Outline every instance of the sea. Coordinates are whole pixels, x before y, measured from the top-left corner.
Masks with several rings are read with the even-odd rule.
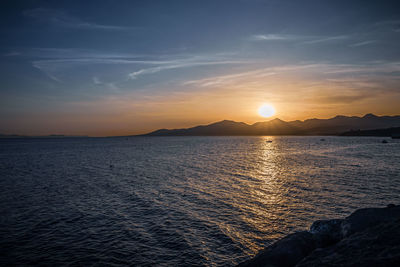
[[[400,140],[380,137],[284,137],[125,137],[103,138],[40,138],[0,139],[0,266],[233,266],[252,257],[261,249],[289,233],[308,229],[312,222],[318,219],[342,218],[362,207],[384,207],[389,203],[400,204]]]

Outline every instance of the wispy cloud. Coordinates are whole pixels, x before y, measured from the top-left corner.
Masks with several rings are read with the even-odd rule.
[[[298,71],[306,69],[314,68],[318,68],[320,64],[314,64],[312,63],[310,64],[288,65],[269,67],[260,68],[248,71],[241,72],[233,74],[223,75],[219,75],[202,79],[186,81],[182,85],[192,85],[202,87],[208,87],[234,84],[238,82],[243,80],[252,81],[256,81],[262,78],[289,72],[294,71]]]
[[[298,43],[303,45],[307,44],[309,45],[322,43],[326,43],[343,40],[350,39],[354,36],[347,35],[327,36],[315,36],[305,35],[283,34],[254,34],[256,35],[251,35],[249,39],[251,41],[288,41]]]
[[[137,79],[139,76],[147,74],[152,74],[166,70],[176,69],[183,68],[188,68],[202,66],[214,65],[235,64],[242,64],[247,62],[241,61],[224,60],[216,61],[207,61],[185,60],[178,60],[171,62],[165,63],[161,66],[154,67],[141,69],[133,72],[128,75],[130,79]]]
[[[3,54],[4,57],[8,57],[19,56],[21,55],[21,53],[16,51],[13,51]]]
[[[349,45],[351,47],[357,47],[369,45],[378,42],[375,40],[366,40],[368,41],[364,41],[356,43]]]
[[[45,49],[35,49],[33,55],[39,56],[39,59],[32,59],[32,66],[44,72],[48,77],[57,82],[61,82],[60,75],[64,76],[71,72],[75,72],[76,68],[88,65],[95,65],[84,72],[90,73],[90,79],[97,85],[102,84],[98,76],[91,73],[102,68],[101,65],[114,65],[110,72],[117,70],[118,74],[114,72],[116,77],[121,81],[126,82],[130,80],[134,80],[144,75],[155,74],[166,70],[179,69],[207,66],[241,64],[253,63],[255,61],[249,60],[232,60],[232,55],[215,54],[207,55],[176,55],[160,56],[132,55],[103,53],[92,51],[85,51],[70,49],[56,49],[49,48]]]
[[[101,81],[99,77],[95,76],[93,76],[92,79],[94,85],[100,86],[104,86],[111,90],[116,90],[121,89],[115,84],[117,83],[111,82],[105,82]]]
[[[57,82],[60,83],[62,82],[59,78],[52,74],[52,72],[47,70],[47,69],[39,64],[36,64],[35,62],[31,65],[35,68],[39,70],[52,80]]]
[[[374,24],[378,26],[383,25],[400,25],[400,20],[383,20],[385,21],[380,21]]]
[[[88,30],[108,30],[117,31],[133,29],[132,27],[121,26],[100,24],[92,22],[89,22],[73,16],[64,11],[55,9],[43,8],[36,8],[34,9],[26,10],[22,13],[26,16],[34,19],[40,21],[48,23],[52,25],[68,28]]]
[[[399,31],[400,33],[400,20],[383,20],[385,21],[381,21],[374,24],[380,31],[384,30],[398,33]]]
[[[383,74],[391,74],[400,72],[400,62],[387,62],[383,61],[381,62],[368,62],[364,64],[327,64],[324,69],[320,70],[325,74],[352,74],[357,73],[370,75],[372,74],[376,75]]]
[[[103,84],[97,76],[93,76],[95,77],[92,77],[93,81],[94,84],[98,85]]]
[[[232,82],[237,82],[239,79],[252,77],[253,78],[259,78],[274,75],[277,73],[273,71],[272,72],[272,68],[266,68],[262,69],[259,69],[251,71],[247,71],[234,74],[222,75],[207,78],[187,81],[183,83],[184,86],[191,85],[193,85],[201,87],[205,87],[223,85]]]
[[[257,35],[252,35],[250,38],[250,40],[257,41],[274,41],[285,40],[289,40],[296,39],[296,36],[292,35],[280,34],[255,34]]]
[[[26,56],[30,57],[46,59],[78,59],[82,58],[87,59],[125,59],[142,58],[146,56],[142,54],[126,53],[105,51],[100,51],[88,49],[68,48],[39,47],[35,47],[33,48],[25,49],[21,52]]]
[[[362,101],[366,99],[372,98],[377,96],[377,93],[372,91],[366,91],[362,92],[358,92],[347,94],[344,93],[340,94],[336,94],[320,95],[315,95],[311,98],[308,99],[310,100],[321,103],[328,104],[338,104],[343,105],[345,102],[345,104],[349,104]]]
[[[330,42],[335,41],[345,40],[350,38],[350,36],[346,35],[340,35],[338,36],[331,36],[320,38],[314,38],[311,40],[305,41],[301,43],[303,44],[314,44]]]
[[[248,93],[254,93],[258,92],[263,95],[276,95],[276,90],[278,90],[280,95],[285,97],[287,101],[297,101],[293,96],[295,95],[305,101],[317,102],[329,104],[336,104],[351,103],[371,98],[381,94],[382,92],[398,94],[398,86],[400,81],[397,74],[400,73],[400,62],[367,62],[360,64],[311,63],[303,63],[261,68],[229,74],[217,75],[201,79],[187,81],[182,83],[183,87],[189,86],[195,88],[208,88],[216,91],[221,90],[245,91]]]

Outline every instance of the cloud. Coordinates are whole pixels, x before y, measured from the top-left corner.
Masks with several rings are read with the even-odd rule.
[[[330,95],[315,96],[311,98],[309,99],[320,103],[331,104],[341,104],[346,103],[344,104],[349,104],[362,101],[366,99],[375,97],[378,94],[368,91],[366,92],[356,94],[352,94],[346,95],[347,94],[339,95],[336,94]]]
[[[223,75],[206,78],[197,80],[192,80],[184,82],[183,85],[193,85],[201,87],[207,87],[212,86],[225,85],[231,82],[237,82],[239,79],[244,78],[248,78],[250,77],[254,79],[269,76],[277,74],[275,73],[277,72],[273,72],[271,68],[266,68],[264,69],[260,69],[233,74]]]
[[[15,51],[11,51],[13,52],[9,52],[2,55],[5,57],[7,57],[20,56],[21,54],[22,53]]]
[[[184,61],[186,60],[181,61],[177,60],[177,61],[164,64],[163,66],[159,66],[150,68],[141,69],[133,72],[128,75],[130,79],[137,79],[139,76],[147,74],[152,74],[166,70],[184,68],[213,65],[235,64],[240,64],[245,63],[247,62],[239,61],[223,61],[225,60],[217,61],[198,61],[192,60]]]
[[[72,16],[65,12],[61,10],[52,9],[44,8],[34,8],[36,9],[25,10],[22,14],[33,19],[54,25],[66,28],[88,30],[98,30],[121,31],[125,30],[134,29],[131,27],[99,24],[82,20],[76,17]]]
[[[32,61],[32,66],[44,72],[46,76],[57,82],[61,82],[59,76],[66,77],[68,76],[72,78],[78,67],[85,67],[84,73],[79,72],[81,76],[86,72],[94,84],[99,85],[101,81],[98,76],[93,74],[105,69],[100,65],[116,65],[108,69],[108,77],[114,76],[117,80],[113,82],[114,86],[120,82],[124,83],[130,80],[134,80],[144,75],[155,74],[167,70],[188,68],[204,66],[208,66],[251,63],[254,61],[248,60],[232,60],[232,55],[219,54],[201,55],[179,55],[155,56],[137,55],[115,54],[104,53],[93,51],[70,49],[44,48],[37,48],[30,52],[32,57],[40,57]],[[87,69],[85,65],[95,65]]]
[[[97,85],[103,84],[98,77],[95,76],[91,79],[93,79],[93,83]]]
[[[257,41],[272,41],[287,40],[291,40],[296,38],[297,37],[293,35],[277,34],[259,34],[255,35],[250,36],[250,40]]]
[[[400,62],[366,62],[363,64],[350,64],[316,63],[304,63],[267,67],[228,74],[218,75],[201,79],[187,81],[182,83],[183,88],[188,86],[195,88],[208,88],[215,91],[224,90],[231,92],[243,91],[247,94],[259,94],[270,97],[277,96],[282,97],[283,101],[298,101],[300,96],[303,101],[325,103],[330,105],[347,103],[348,104],[372,98],[379,95],[397,94],[400,80],[396,74],[400,72]]]
[[[298,43],[303,45],[307,44],[309,45],[313,44],[326,43],[336,41],[344,40],[354,38],[355,36],[346,35],[328,36],[316,36],[304,35],[282,34],[255,34],[257,35],[253,35],[248,38],[252,41],[287,41],[298,42]]]
[[[314,44],[330,42],[335,41],[345,40],[350,38],[350,36],[346,35],[341,35],[337,36],[333,36],[321,38],[314,38],[311,40],[302,42],[301,44]]]
[[[378,42],[375,40],[366,40],[368,41],[364,41],[356,43],[349,45],[351,47],[357,47],[364,46]]]
[[[400,20],[383,20],[385,21],[380,21],[374,24],[378,26],[383,25],[400,25]]]
[[[233,74],[219,75],[202,79],[186,81],[182,85],[193,85],[201,87],[217,86],[237,84],[240,81],[246,80],[249,81],[256,81],[262,78],[289,72],[296,71],[304,70],[305,69],[317,68],[321,65],[312,63],[310,64],[286,65],[280,66],[268,67],[260,68],[248,71],[241,72]]]
[[[400,62],[388,62],[383,61],[379,62],[367,62],[364,64],[327,64],[323,71],[326,74],[352,74],[357,73],[367,75],[391,74],[400,72]]]
[[[381,21],[374,24],[378,28],[380,32],[384,31],[388,31],[388,30],[392,32],[396,32],[396,33],[400,32],[400,20],[384,20],[386,21]]]
[[[88,49],[67,48],[38,47],[40,48],[34,48],[24,49],[23,52],[24,56],[33,57],[44,59],[104,59],[126,59],[141,58],[147,55],[142,54],[124,53],[117,53],[100,51]]]
[[[111,82],[105,82],[101,81],[99,77],[95,76],[93,76],[92,79],[94,85],[100,86],[104,86],[109,89],[115,91],[121,89],[115,84],[117,83]]]
[[[33,63],[32,66],[37,69],[39,70],[52,80],[57,82],[59,83],[63,82],[62,81],[45,68],[42,66],[38,64]]]

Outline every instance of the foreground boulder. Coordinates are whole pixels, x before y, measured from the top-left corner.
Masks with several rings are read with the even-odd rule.
[[[314,235],[315,242],[317,247],[325,247],[333,244],[336,243],[342,239],[341,226],[344,220],[342,219],[333,219],[331,220],[319,220],[314,222],[310,228],[310,232]]]
[[[240,267],[247,266],[268,266],[285,267],[294,266],[298,262],[308,255],[316,248],[314,240],[312,234],[306,231],[291,234],[276,242],[272,245],[267,248],[252,259],[239,265]]]
[[[387,206],[386,208],[366,208],[357,210],[349,216],[342,222],[341,229],[343,237],[346,237],[357,232],[363,231],[365,229],[376,225],[381,223],[388,222],[395,220],[400,219],[400,205],[396,206],[392,204]]]
[[[309,231],[295,233],[287,236],[268,247],[262,251],[252,259],[241,264],[238,266],[273,266],[277,267],[306,266],[400,266],[400,207],[392,204],[384,208],[373,208],[359,209],[344,219],[320,220],[313,223]]]
[[[304,258],[301,262],[295,266],[298,267],[341,266],[361,266],[365,267],[386,266],[400,266],[400,219],[398,221],[383,223],[374,227],[368,228],[362,231],[349,236],[333,246],[322,249],[316,249],[308,256]]]

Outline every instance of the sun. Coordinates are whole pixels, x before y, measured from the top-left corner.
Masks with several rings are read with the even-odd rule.
[[[258,112],[259,115],[263,117],[270,117],[274,115],[275,115],[276,112],[274,107],[272,105],[268,104],[263,104],[263,105],[259,107]]]

